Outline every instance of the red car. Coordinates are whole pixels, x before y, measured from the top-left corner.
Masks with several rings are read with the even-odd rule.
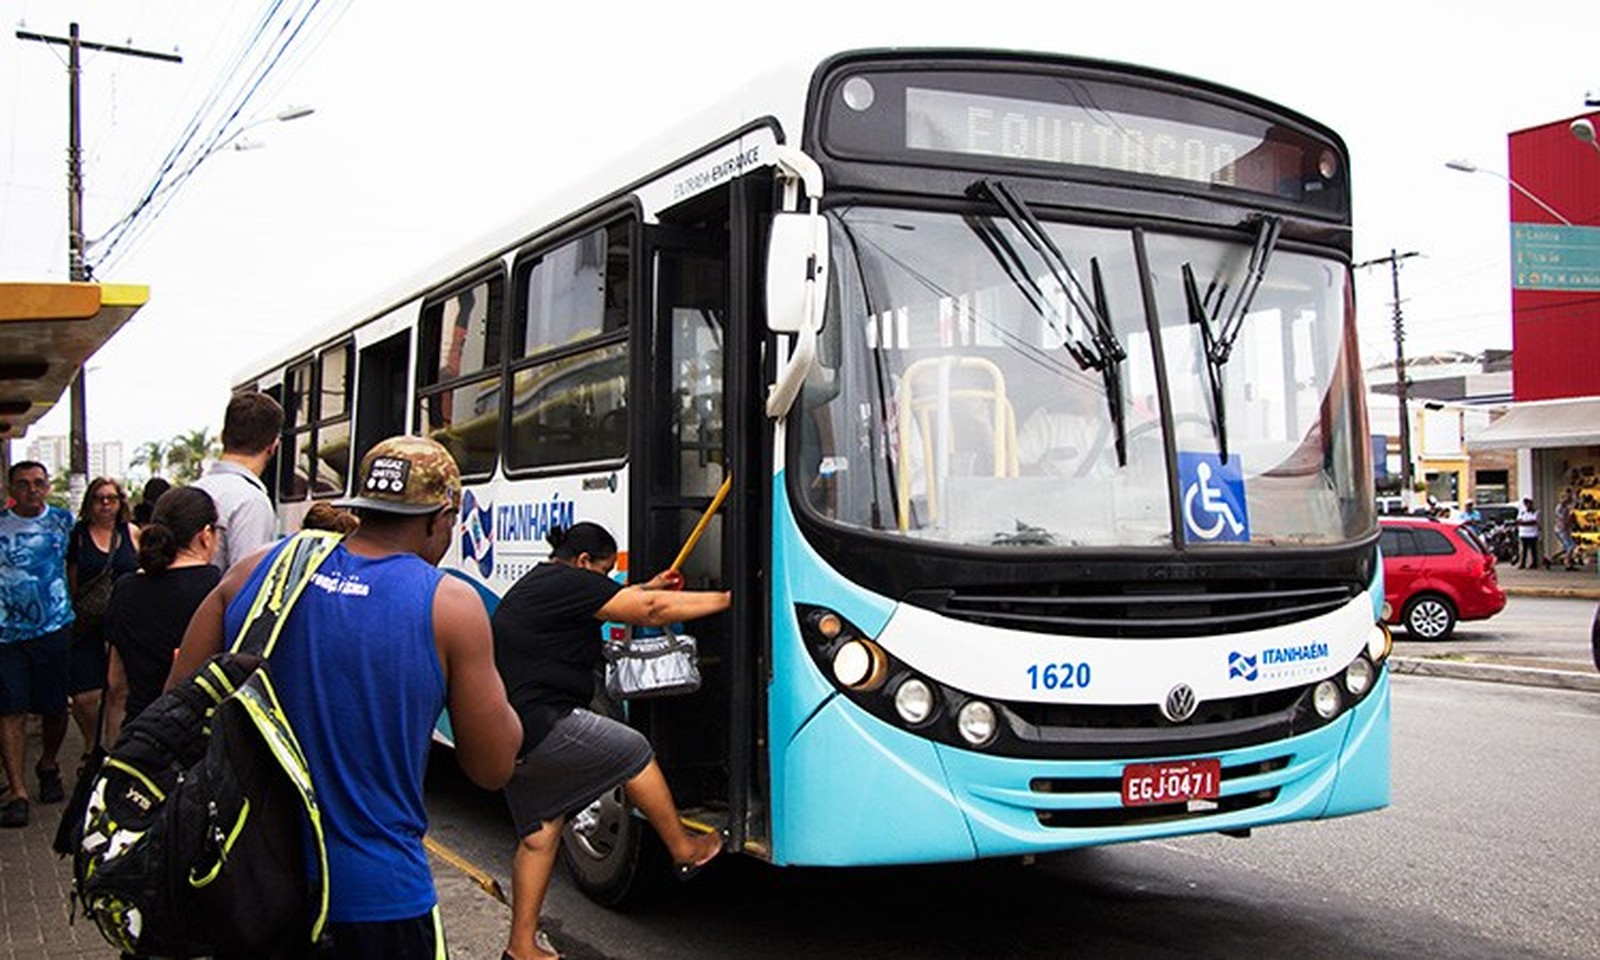
[[[1495,557],[1474,531],[1461,525],[1424,517],[1380,517],[1380,544],[1384,565],[1386,622],[1403,625],[1413,639],[1432,640],[1448,638],[1458,620],[1487,619],[1503,609],[1507,600],[1495,577]]]

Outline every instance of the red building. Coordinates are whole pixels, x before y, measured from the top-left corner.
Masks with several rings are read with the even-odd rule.
[[[1591,557],[1600,546],[1600,150],[1594,132],[1600,125],[1600,110],[1509,134],[1510,225],[1512,269],[1513,403],[1510,411],[1471,442],[1472,449],[1517,450],[1518,475],[1533,482],[1521,484],[1521,495],[1532,497],[1541,514],[1544,552],[1555,552],[1555,505],[1561,492],[1571,488],[1578,501],[1573,534]]]
[[[1567,228],[1536,202],[1514,189],[1509,190],[1512,236],[1513,391],[1517,401],[1600,396],[1600,149],[1572,135],[1570,118],[1519,131],[1509,135],[1509,177],[1573,224]],[[1600,128],[1599,111],[1585,117]]]

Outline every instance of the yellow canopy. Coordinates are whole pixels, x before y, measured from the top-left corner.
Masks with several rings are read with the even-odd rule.
[[[48,413],[65,393],[75,373],[150,298],[148,286],[116,284],[0,282],[0,437],[15,438],[25,435],[27,427]]]

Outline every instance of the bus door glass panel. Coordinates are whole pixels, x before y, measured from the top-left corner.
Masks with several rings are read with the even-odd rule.
[[[1087,340],[1090,320],[1074,307],[1059,281],[1010,223],[995,217],[857,207],[833,213],[834,284],[819,345],[820,369],[805,386],[801,407],[800,487],[819,514],[842,523],[946,543],[1007,548],[1136,545],[1164,542],[1170,538],[1163,453],[1134,247],[1127,231],[1045,224],[1085,289],[1097,269],[1106,295],[1105,318],[1128,357],[1111,386],[1120,393],[1127,439],[1127,463],[1119,464],[1105,376],[1080,364],[1067,348]]]
[[[290,453],[281,460],[280,492],[284,501],[296,501],[305,499],[309,491],[314,396],[313,391],[315,367],[310,360],[288,368],[285,375],[285,390],[283,402],[285,409],[285,438],[282,446]]]
[[[1224,242],[1169,236],[1149,236],[1148,247],[1179,452],[1221,457],[1216,418],[1221,416],[1229,458],[1243,488],[1249,541],[1272,543],[1337,543],[1372,528],[1370,454],[1364,439],[1356,368],[1347,331],[1347,270],[1334,261],[1278,250],[1271,256],[1267,273],[1239,323],[1225,363],[1208,366],[1199,325],[1190,320],[1182,271],[1187,263],[1209,312],[1220,296],[1222,307],[1210,327],[1221,334],[1243,281],[1251,253],[1250,241]],[[1222,382],[1222,411],[1214,411],[1210,380],[1212,369]]]
[[[654,320],[649,403],[641,406],[651,418],[645,429],[646,458],[644,542],[635,544],[633,578],[644,579],[667,567],[680,551],[727,476],[724,383],[727,307],[727,237],[722,231],[674,228],[654,237]],[[652,739],[675,794],[686,808],[728,797],[729,645],[726,616],[716,616],[686,625],[699,644],[703,688],[697,696],[651,700]],[[686,586],[692,589],[722,588],[730,583],[724,558],[726,519],[740,498],[732,496],[707,524],[697,544],[681,566]]]
[[[351,343],[324,350],[320,357],[317,396],[317,425],[315,433],[312,490],[314,496],[343,495],[350,469],[350,405],[349,376],[354,347]]]
[[[618,224],[588,232],[517,267],[517,313],[512,326],[513,359],[510,439],[506,457],[508,469],[547,468],[620,461],[626,456],[628,440],[628,353],[625,335],[631,275],[626,225]]]
[[[461,288],[423,306],[420,332],[418,425],[421,431],[450,450],[464,477],[486,478],[493,471],[499,452],[501,389],[500,367],[504,282],[501,276],[493,276]]]
[[[380,440],[405,433],[410,345],[409,332],[400,332],[361,350],[357,376],[359,385],[356,407],[356,447],[352,462],[359,465],[368,450]]]
[[[680,503],[660,531],[658,545],[675,549],[687,539],[726,476],[724,410],[724,365],[726,281],[726,261],[721,257],[678,250],[661,250],[656,254],[658,343],[668,345],[665,369],[658,361],[658,401],[656,407],[664,419],[665,454],[653,472],[652,495],[661,503]],[[686,561],[683,572],[691,585],[721,583],[723,522],[720,513],[710,520],[693,554]],[[662,566],[672,559],[665,553]]]

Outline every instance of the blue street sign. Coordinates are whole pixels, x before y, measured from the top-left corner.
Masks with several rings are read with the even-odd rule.
[[[1512,284],[1515,289],[1538,290],[1600,290],[1600,227],[1512,223]]]

